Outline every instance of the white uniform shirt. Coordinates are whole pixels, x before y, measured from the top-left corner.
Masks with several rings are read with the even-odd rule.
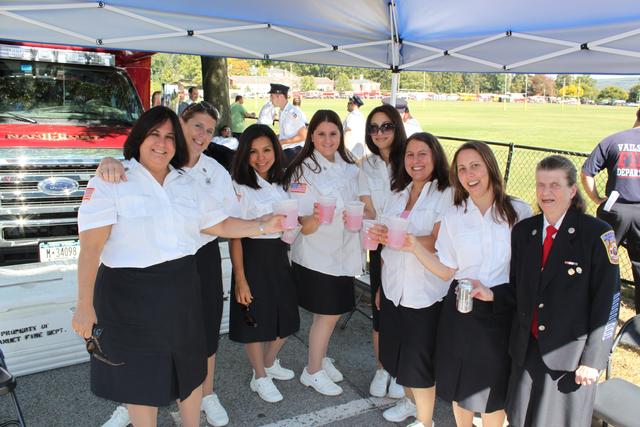
[[[448,267],[457,270],[454,275],[454,279],[476,279],[486,286],[491,287],[508,282],[511,251],[510,237],[511,229],[506,222],[495,223],[491,208],[483,215],[469,197],[466,212],[464,206],[454,206],[444,214],[436,244],[436,250],[440,261]],[[531,216],[532,211],[529,205],[523,201],[518,199],[512,200],[517,215],[518,221]]]
[[[258,124],[262,124],[270,126],[273,125],[275,113],[275,108],[271,102],[267,101],[260,110],[257,121]]]
[[[447,293],[449,284],[436,276],[423,266],[414,254],[399,250],[384,247],[382,254],[383,263],[381,277],[385,296],[397,306],[401,305],[405,307],[417,309],[428,307],[441,300]],[[443,213],[453,205],[452,189],[448,188],[441,192],[437,190],[437,180],[430,183],[426,183],[408,216],[409,225],[408,232],[416,236],[426,236],[431,235],[435,224],[441,221]],[[399,217],[405,209],[413,184],[412,182],[405,190],[392,194],[388,200],[384,210],[384,216]]]
[[[234,137],[229,137],[217,136],[213,138],[211,142],[220,145],[224,146],[233,150],[237,150],[238,144],[239,146],[239,140]]]
[[[256,174],[257,180],[260,187],[258,190],[245,185],[240,185],[234,181],[233,185],[239,198],[240,210],[240,218],[250,220],[252,220],[273,212],[273,204],[281,200],[288,199],[289,196],[280,185],[274,183],[270,183]],[[254,237],[252,238],[259,239],[280,238],[283,233],[275,233]]]
[[[235,191],[229,173],[215,160],[201,153],[199,160],[192,168],[183,168],[189,175],[193,177],[204,197],[208,199],[207,203],[215,209],[225,212],[226,216],[222,220],[229,216],[238,217],[240,214],[240,209]],[[216,236],[205,234],[201,234],[201,246],[216,239]]]
[[[371,196],[376,213],[377,219],[381,216],[387,200],[392,193],[390,188],[391,174],[391,164],[387,165],[379,155],[371,154],[361,161],[358,179],[358,196]]]
[[[415,118],[412,118],[404,122],[404,126],[407,138],[411,136],[413,134],[419,132],[424,132],[420,124]]]
[[[317,231],[308,235],[299,234],[291,248],[291,257],[293,262],[315,271],[334,276],[354,276],[362,274],[363,256],[359,233],[345,230],[342,218],[342,213],[346,202],[357,200],[357,179],[358,169],[356,165],[346,163],[336,152],[334,162],[327,161],[319,152],[314,151],[314,155],[320,165],[320,171],[311,159],[306,159],[302,165],[302,175],[296,182],[292,182],[288,190],[291,198],[299,200],[299,210],[301,216],[311,215],[313,211],[313,206],[320,196],[333,196],[337,198],[335,211],[332,224],[321,224]]]
[[[359,109],[354,109],[353,111],[349,112],[343,124],[344,132],[350,131],[349,142],[347,149],[358,159],[364,157],[367,152],[367,148],[365,144],[365,118]]]
[[[89,182],[78,213],[79,232],[104,226],[111,225],[112,229],[101,254],[101,262],[112,268],[129,267],[141,268],[195,254],[201,245],[201,230],[213,226],[226,218],[226,213],[221,209],[215,209],[208,198],[203,195],[193,177],[183,171],[172,169],[161,186],[144,167],[134,159],[123,162],[128,169],[127,181],[117,184],[108,183],[97,177],[92,178]]]
[[[287,104],[280,114],[279,123],[280,134],[278,139],[282,140],[291,138],[297,134],[300,128],[306,126],[306,117],[302,111],[291,103],[287,103]],[[286,149],[304,145],[304,140],[294,144],[288,144],[282,147]]]

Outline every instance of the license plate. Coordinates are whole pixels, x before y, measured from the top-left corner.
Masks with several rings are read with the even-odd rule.
[[[78,240],[69,240],[67,241],[45,242],[39,243],[40,261],[43,262],[47,262],[63,260],[74,260],[78,258],[80,248]]]

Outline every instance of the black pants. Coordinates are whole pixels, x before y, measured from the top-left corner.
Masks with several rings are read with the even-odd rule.
[[[615,203],[609,212],[603,210],[604,203],[600,205],[597,210],[597,217],[607,222],[613,227],[618,245],[624,246],[628,253],[631,263],[633,276],[635,287],[635,295],[634,300],[636,313],[640,313],[640,204],[633,204]]]

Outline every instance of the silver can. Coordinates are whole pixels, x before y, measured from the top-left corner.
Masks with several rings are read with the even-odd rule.
[[[457,293],[457,310],[462,313],[468,313],[472,311],[473,305],[473,297],[471,296],[471,292],[473,288],[470,280],[464,279],[458,280]]]

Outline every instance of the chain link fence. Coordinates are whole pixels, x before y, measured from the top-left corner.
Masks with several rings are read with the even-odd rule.
[[[508,194],[523,199],[531,205],[535,212],[537,212],[535,189],[535,169],[538,162],[549,155],[558,154],[569,158],[577,168],[579,175],[583,164],[590,153],[576,152],[519,145],[511,143],[488,141],[483,141],[491,147],[502,170]],[[459,146],[471,139],[442,136],[437,136],[447,154],[448,160],[451,161],[456,150]],[[633,281],[631,265],[625,248],[619,247],[621,279],[632,285]],[[604,190],[607,178],[606,170],[595,177],[597,187],[600,194],[604,194]],[[587,204],[587,212],[595,216],[597,207],[586,195],[578,183]]]

